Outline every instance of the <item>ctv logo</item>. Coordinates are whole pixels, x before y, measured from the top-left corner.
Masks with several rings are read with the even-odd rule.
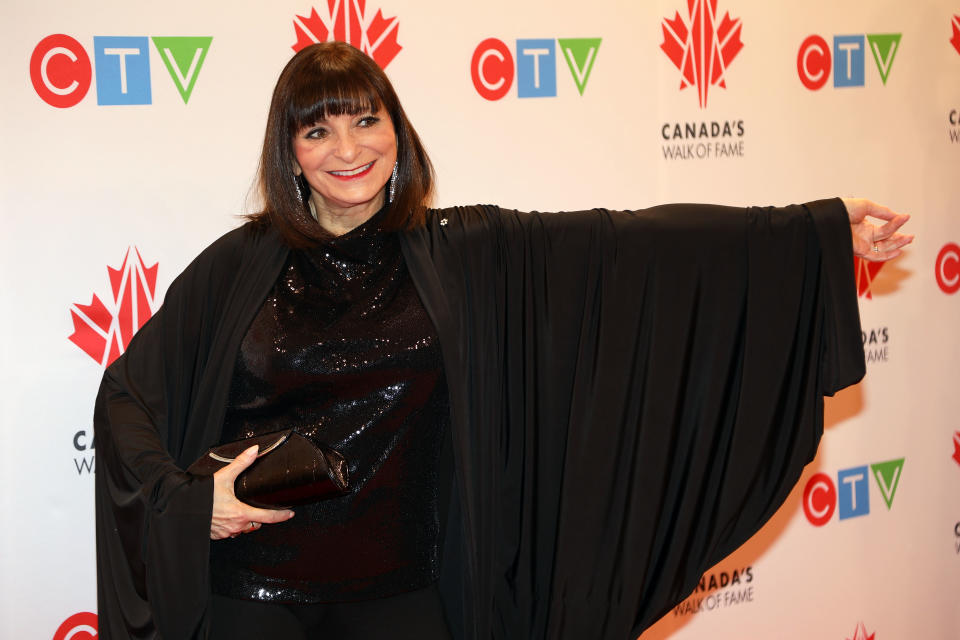
[[[51,106],[62,108],[73,107],[84,98],[91,85],[94,68],[96,68],[97,105],[143,105],[152,103],[149,45],[147,37],[97,36],[93,37],[94,66],[83,46],[76,39],[64,34],[53,34],[41,40],[33,51],[30,63],[31,80],[39,97]],[[154,44],[185,104],[189,100],[213,37],[152,37]]]
[[[105,368],[124,352],[135,332],[145,324],[154,311],[158,262],[147,268],[137,249],[133,248],[134,258],[129,247],[119,270],[108,267],[112,293],[110,309],[94,293],[90,305],[72,304],[70,311],[75,331],[68,339]]]
[[[89,612],[81,612],[70,616],[58,627],[53,636],[53,640],[92,640],[98,637],[98,622],[96,614]]]
[[[397,40],[399,26],[397,17],[385,18],[380,9],[371,18],[365,11],[365,0],[327,0],[327,9],[322,15],[312,8],[309,16],[296,15],[293,23],[297,41],[292,47],[294,51],[299,51],[305,47],[318,42],[337,41],[345,42],[369,55],[384,70],[402,48]]]
[[[806,517],[814,526],[822,526],[830,521],[835,511],[839,512],[839,520],[868,515],[870,511],[869,478],[872,474],[889,511],[898,487],[905,458],[898,459],[845,469],[838,471],[836,485],[828,474],[818,473],[810,478],[805,487],[803,497],[803,507]]]
[[[951,242],[943,246],[938,255],[935,264],[935,270],[936,280],[938,285],[945,294],[953,294],[960,290],[960,246]]]
[[[833,50],[820,35],[811,35],[804,40],[799,49],[797,59],[797,68],[800,80],[807,89],[817,91],[827,83],[832,68],[834,87],[859,87],[865,85],[865,49],[869,47],[883,83],[886,84],[895,57],[898,51],[901,33],[887,34],[847,35],[833,36]]]
[[[714,86],[726,88],[725,79],[726,69],[744,46],[740,39],[742,23],[740,19],[731,19],[728,11],[719,22],[716,8],[718,0],[688,0],[688,19],[684,20],[678,11],[673,19],[664,19],[662,23],[663,41],[660,47],[681,73],[680,90],[696,86],[700,108],[706,108],[709,87]]]
[[[517,95],[521,98],[557,96],[557,43],[579,93],[582,96],[594,64],[602,38],[560,38],[555,41],[551,39],[516,39],[516,67]],[[493,101],[503,98],[511,88],[514,78],[514,57],[505,43],[497,38],[488,38],[477,46],[471,59],[471,75],[474,86],[479,95],[488,100]]]

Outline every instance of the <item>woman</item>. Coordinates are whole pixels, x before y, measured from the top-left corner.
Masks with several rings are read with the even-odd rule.
[[[691,590],[702,572],[745,541],[779,507],[816,449],[822,429],[822,396],[858,381],[864,368],[851,255],[888,260],[913,238],[897,232],[907,218],[862,200],[830,200],[779,209],[670,205],[639,212],[521,213],[488,206],[427,210],[433,171],[385,75],[368,57],[342,43],[324,43],[300,51],[281,73],[271,105],[260,171],[265,210],[206,249],[170,287],[163,306],[105,374],[96,406],[99,633],[104,637],[324,637],[633,638]],[[350,494],[292,510],[260,510],[235,499],[234,478],[256,458],[252,448],[210,478],[183,471],[212,445],[287,427],[340,450],[350,463]]]

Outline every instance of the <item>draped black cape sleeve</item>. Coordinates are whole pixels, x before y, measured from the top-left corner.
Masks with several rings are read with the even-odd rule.
[[[487,206],[430,211],[426,227],[404,234],[405,260],[440,339],[451,401],[451,505],[448,511],[441,588],[457,638],[633,638],[692,590],[701,573],[745,541],[774,513],[815,453],[822,430],[822,397],[861,379],[864,367],[848,222],[842,201],[830,200],[783,208],[733,208],[699,205],[668,205],[635,212],[518,213]],[[105,374],[94,413],[99,462],[96,482],[99,632],[105,638],[203,638],[207,626],[210,483],[180,471],[218,440],[235,354],[247,326],[277,277],[287,252],[275,233],[246,226],[212,244],[170,287],[163,306]]]

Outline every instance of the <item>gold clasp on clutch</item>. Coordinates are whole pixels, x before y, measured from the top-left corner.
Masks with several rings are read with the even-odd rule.
[[[289,437],[289,433],[288,433],[281,436],[276,442],[265,448],[260,449],[257,456],[258,458],[265,455],[279,446]],[[214,459],[221,462],[228,463],[232,462],[237,458],[228,458],[217,454],[213,451],[209,451],[209,456]]]

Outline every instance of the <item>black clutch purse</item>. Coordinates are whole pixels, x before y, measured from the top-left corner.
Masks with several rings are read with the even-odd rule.
[[[186,471],[200,475],[211,475],[234,460],[242,452],[255,444],[259,446],[257,459],[237,477],[234,488],[237,499],[256,507],[277,509],[320,501],[349,493],[349,475],[348,464],[344,456],[332,448],[319,446],[291,429],[261,435],[216,446],[191,465]]]

